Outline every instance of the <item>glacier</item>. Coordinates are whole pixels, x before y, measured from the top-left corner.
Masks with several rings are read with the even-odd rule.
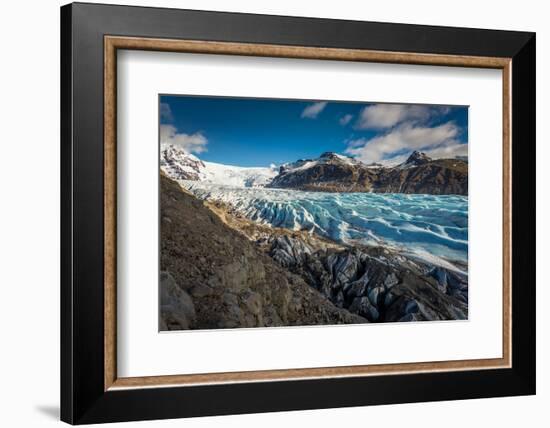
[[[205,165],[203,181],[208,183],[228,185],[236,187],[265,187],[277,174],[277,169],[264,167],[242,167],[227,165],[204,161],[203,164]]]
[[[179,179],[179,184],[200,199],[213,202],[222,202],[249,219],[263,225],[307,231],[343,244],[384,245],[432,263],[456,269],[456,265],[466,266],[468,258],[468,197],[455,195],[406,194],[390,193],[344,193],[310,192],[284,189],[243,187]]]
[[[214,184],[220,184],[238,187],[263,187],[270,183],[273,178],[278,174],[278,168],[273,165],[270,167],[242,167],[211,162],[203,161],[194,155],[173,144],[161,144],[160,157],[160,166],[162,171],[175,180],[196,180]]]

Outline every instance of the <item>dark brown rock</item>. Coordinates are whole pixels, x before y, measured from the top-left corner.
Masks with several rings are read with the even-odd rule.
[[[214,212],[193,196],[184,191],[177,183],[161,175],[161,216],[171,220],[161,222],[161,270],[170,272],[179,289],[191,296],[196,315],[192,323],[179,323],[180,329],[228,328],[270,326],[338,324],[367,322],[364,318],[338,307],[319,292],[311,287],[300,277],[290,272],[281,266],[241,233],[225,224]],[[169,318],[166,311],[161,311],[161,327],[173,328],[179,326]],[[161,293],[165,292],[163,284],[161,280]]]
[[[311,191],[350,192],[401,193],[436,194],[449,194],[468,195],[468,162],[460,159],[443,159],[433,160],[421,152],[413,152],[405,163],[394,167],[374,167],[335,155],[329,156],[325,154],[321,156],[322,161],[309,161],[315,165],[305,168],[281,169],[280,174],[273,179],[269,187],[297,189]]]

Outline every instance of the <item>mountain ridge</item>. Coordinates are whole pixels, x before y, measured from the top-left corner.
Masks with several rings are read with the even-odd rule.
[[[374,164],[366,164],[356,159],[332,152],[324,152],[316,159],[302,159],[281,165],[277,171],[272,167],[242,167],[226,165],[203,161],[173,145],[161,146],[160,160],[161,168],[168,176],[176,180],[202,181],[215,184],[234,185],[240,187],[262,187],[292,189],[310,191],[343,192],[403,193],[416,194],[435,194],[444,195],[449,194],[468,195],[468,161],[463,159],[433,159],[419,151],[413,151],[404,163],[391,167]]]

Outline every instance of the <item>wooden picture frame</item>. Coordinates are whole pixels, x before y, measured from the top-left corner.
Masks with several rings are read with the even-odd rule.
[[[535,393],[535,224],[534,167],[535,145],[535,34],[529,33],[359,22],[102,5],[74,4],[61,7],[62,190],[61,379],[62,420],[73,424],[242,413],[530,394]],[[377,365],[124,378],[116,376],[116,51],[120,49],[256,56],[490,68],[502,70],[503,82],[503,293],[503,358]]]

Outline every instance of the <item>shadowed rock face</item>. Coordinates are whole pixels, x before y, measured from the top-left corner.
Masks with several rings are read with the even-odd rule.
[[[179,287],[170,273],[161,270],[160,275],[160,305],[161,317],[160,322],[161,326],[161,330],[180,329],[187,329],[195,323],[196,315],[193,300],[183,288]]]
[[[433,160],[424,153],[414,150],[402,166],[404,167],[413,166],[418,166],[426,164],[432,161]]]
[[[380,193],[410,193],[433,194],[445,194],[468,195],[468,175],[467,164],[464,160],[450,159],[443,159],[441,160],[435,160],[425,161],[407,168],[395,168],[382,170],[379,174],[375,183],[373,183],[372,191]]]
[[[289,188],[314,191],[332,191],[336,192],[369,191],[377,175],[376,169],[369,169],[363,164],[352,159],[329,152],[322,154],[319,159],[312,160],[308,159],[304,160],[300,160],[291,164],[281,166],[279,173],[267,187],[282,188]]]
[[[433,160],[421,152],[413,152],[404,164],[389,168],[368,166],[359,162],[338,155],[324,154],[318,161],[304,160],[287,167],[281,167],[280,173],[272,181],[268,187],[283,188],[290,188],[313,191],[350,192],[404,193],[449,194],[468,195],[468,162],[458,159],[445,159]]]
[[[272,236],[266,244],[269,253],[276,261],[301,277],[339,307],[345,308],[374,322],[442,320],[468,319],[468,285],[466,276],[443,268],[412,260],[383,248],[315,248],[301,241],[299,237],[279,236]]]
[[[187,193],[175,182],[161,175],[161,309],[160,329],[193,329],[335,324],[367,322],[365,318],[338,307],[298,276],[286,270],[241,233],[231,228],[199,200]]]

